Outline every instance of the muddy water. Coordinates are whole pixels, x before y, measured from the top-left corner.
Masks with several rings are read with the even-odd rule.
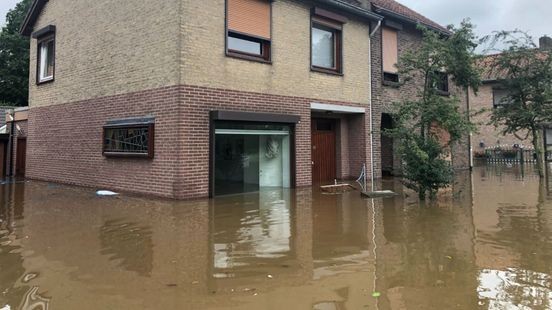
[[[163,201],[132,197],[98,198],[92,190],[35,182],[0,185],[0,309],[8,304],[11,309],[384,309],[552,309],[552,202],[545,188],[534,175],[516,168],[483,168],[458,176],[454,188],[443,194],[435,205],[420,206],[413,197],[393,181],[385,181],[382,186],[400,192],[399,197],[383,200],[362,200],[356,191],[333,197],[311,189],[264,191],[260,193],[220,198],[209,201],[181,202]]]

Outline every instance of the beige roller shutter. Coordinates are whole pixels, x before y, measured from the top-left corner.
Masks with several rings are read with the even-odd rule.
[[[269,0],[227,0],[228,10],[228,28],[230,31],[234,31],[270,40],[271,28],[270,30],[271,13],[271,9]]]
[[[383,29],[382,36],[383,41],[382,45],[382,49],[383,67],[384,72],[393,73],[397,73],[398,69],[394,66],[398,63],[398,34],[396,30],[384,27]]]

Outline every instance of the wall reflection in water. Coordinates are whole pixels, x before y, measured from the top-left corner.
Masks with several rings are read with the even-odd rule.
[[[33,182],[0,186],[0,308],[9,304],[13,310],[24,305],[66,309],[130,308],[137,309],[208,309],[215,308],[256,309],[274,308],[303,309],[514,309],[518,308],[547,309],[552,306],[552,204],[547,186],[525,167],[479,167],[472,173],[459,173],[454,186],[440,194],[437,203],[422,205],[395,180],[386,180],[378,186],[398,192],[399,196],[383,200],[364,200],[356,191],[339,195],[324,195],[316,189],[274,190],[188,202],[153,200],[131,197],[99,198],[90,190]]]
[[[233,277],[242,270],[243,272],[252,271],[263,264],[279,262],[283,264],[294,258],[293,243],[292,237],[291,194],[289,190],[266,190],[256,193],[220,198],[215,201],[213,227],[213,256],[214,278]]]

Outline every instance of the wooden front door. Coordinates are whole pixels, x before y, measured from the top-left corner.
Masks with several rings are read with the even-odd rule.
[[[328,119],[312,119],[312,171],[313,183],[317,183],[330,182],[336,180],[336,140],[335,121]]]
[[[16,176],[19,176],[24,177],[25,175],[26,153],[26,138],[19,138],[18,140],[17,138],[16,153]]]

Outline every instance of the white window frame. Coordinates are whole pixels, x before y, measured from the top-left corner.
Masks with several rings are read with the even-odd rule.
[[[40,83],[50,81],[54,79],[54,72],[55,68],[53,68],[51,75],[47,75],[47,65],[48,53],[52,53],[52,57],[54,57],[54,51],[49,51],[48,45],[51,41],[55,46],[55,37],[53,36],[40,41],[39,41],[38,45],[39,51],[38,56],[39,54],[38,69],[38,82]],[[55,67],[55,59],[53,67]]]

